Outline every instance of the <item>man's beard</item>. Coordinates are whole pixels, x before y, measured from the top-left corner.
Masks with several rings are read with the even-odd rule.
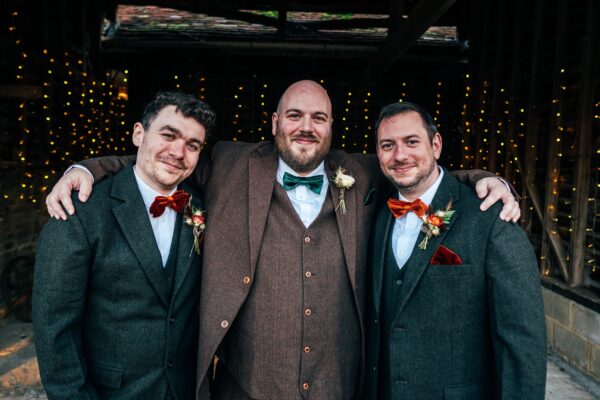
[[[291,146],[286,140],[285,136],[277,126],[275,138],[275,144],[281,158],[290,168],[299,173],[307,173],[311,172],[319,166],[329,152],[331,143],[331,134],[327,135],[319,142],[318,142],[314,153],[311,157],[307,152],[303,152],[299,155],[298,155],[292,151]],[[294,137],[304,137],[311,138],[318,140],[313,134],[299,134]]]
[[[407,192],[411,192],[417,188],[421,185],[430,177],[437,165],[435,162],[431,162],[428,169],[425,172],[419,171],[412,181],[405,183],[397,181],[394,178],[391,174],[386,173],[386,175],[400,193]]]

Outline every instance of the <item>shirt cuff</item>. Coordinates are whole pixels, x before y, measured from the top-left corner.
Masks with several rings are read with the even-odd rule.
[[[92,183],[94,183],[94,178],[92,174],[87,168],[83,166],[78,164],[74,164],[74,165],[69,166],[63,175],[63,176],[67,174],[70,171],[75,168],[85,171],[92,179]]]

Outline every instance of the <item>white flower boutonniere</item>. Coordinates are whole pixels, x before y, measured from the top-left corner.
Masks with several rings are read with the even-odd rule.
[[[188,225],[193,226],[194,243],[192,248],[190,252],[190,257],[193,250],[199,255],[200,253],[200,247],[202,243],[204,236],[204,232],[206,228],[205,217],[207,211],[200,210],[191,205],[191,195],[188,203],[185,208],[184,213],[184,222]]]
[[[336,212],[338,208],[341,210],[342,214],[346,214],[346,209],[344,197],[345,195],[345,191],[350,189],[355,183],[355,178],[350,175],[346,174],[346,170],[341,167],[338,167],[332,180],[335,185],[339,190],[339,202],[336,208]]]

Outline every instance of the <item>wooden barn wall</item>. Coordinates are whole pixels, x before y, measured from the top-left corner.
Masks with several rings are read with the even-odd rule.
[[[598,11],[599,5],[595,0],[556,1],[535,0],[531,2],[512,1],[494,2],[471,2],[469,8],[470,24],[469,28],[470,46],[469,79],[466,85],[462,113],[462,166],[488,169],[508,177],[522,194],[523,224],[538,250],[542,276],[558,279],[568,285],[597,293],[600,289],[600,82]]]

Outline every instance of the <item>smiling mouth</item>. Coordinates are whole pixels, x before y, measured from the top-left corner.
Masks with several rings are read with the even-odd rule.
[[[166,166],[167,170],[178,171],[185,169],[183,167],[183,166],[177,163],[173,163],[165,160],[160,160],[161,163],[165,166]]]
[[[400,166],[395,166],[391,168],[392,171],[402,174],[407,172],[415,166],[412,165],[404,165]]]
[[[292,142],[295,142],[301,144],[309,144],[318,143],[318,140],[313,136],[297,136],[293,138],[292,137]]]

